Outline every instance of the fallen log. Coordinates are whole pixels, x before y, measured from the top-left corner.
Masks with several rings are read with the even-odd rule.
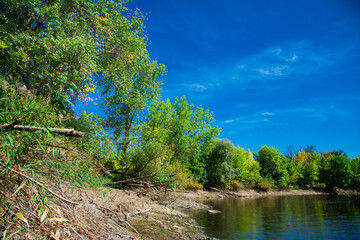
[[[242,194],[239,194],[226,191],[220,190],[216,188],[212,187],[208,188],[214,191],[222,193],[228,195],[240,198],[242,197],[246,197]]]
[[[107,184],[111,186],[122,185],[129,185],[135,183],[145,183],[138,180],[140,180],[148,178],[157,177],[171,177],[176,175],[178,174],[171,174],[161,175],[157,175],[156,173],[154,174],[137,177],[132,178],[118,181],[109,184]],[[102,166],[102,170],[107,176],[110,173],[106,173],[106,168],[105,170]]]
[[[111,186],[118,185],[127,185],[131,183],[137,182],[138,180],[152,177],[154,177],[158,174],[154,173],[156,174],[142,176],[128,179],[122,180],[112,183],[108,184]]]
[[[37,127],[29,126],[17,125],[17,124],[22,122],[23,120],[20,118],[19,118],[10,124],[4,124],[0,126],[0,129],[3,131],[17,130],[18,131],[45,131],[47,130],[53,133],[54,133],[65,136],[78,137],[83,137],[85,133],[76,131],[73,129],[65,129],[51,128]]]

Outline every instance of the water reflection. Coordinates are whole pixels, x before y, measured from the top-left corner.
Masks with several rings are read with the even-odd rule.
[[[195,213],[195,217],[199,224],[204,227],[209,236],[221,239],[360,239],[360,201],[339,196],[283,196],[281,197],[272,197],[253,199],[225,199],[213,200],[208,202],[213,208],[222,212],[221,214],[209,214],[206,212],[199,212]]]

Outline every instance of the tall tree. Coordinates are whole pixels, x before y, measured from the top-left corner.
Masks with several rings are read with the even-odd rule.
[[[259,162],[255,161],[253,157],[253,155],[250,151],[250,150],[246,151],[242,148],[238,146],[235,148],[234,157],[236,173],[236,179],[242,182],[246,182],[253,183],[260,179],[261,178],[260,173],[260,167]]]
[[[163,143],[166,147],[172,150],[172,155],[169,161],[174,164],[177,162],[181,163],[185,170],[197,180],[202,182],[206,182],[207,177],[206,169],[207,161],[206,157],[212,149],[215,143],[215,138],[220,132],[220,128],[212,126],[215,121],[210,110],[204,110],[201,106],[196,108],[193,104],[189,104],[184,96],[179,99],[176,99],[173,106],[169,100],[165,101],[154,101],[150,106],[149,112],[142,126],[142,141],[155,141]]]
[[[161,83],[158,79],[158,75],[163,73],[165,69],[163,65],[158,65],[156,61],[150,61],[146,54],[142,59],[133,59],[132,62],[138,66],[129,66],[125,68],[125,73],[121,71],[112,71],[104,76],[103,82],[105,87],[104,93],[104,100],[102,104],[108,116],[107,118],[106,125],[110,128],[114,130],[115,141],[122,154],[122,157],[126,157],[126,154],[131,142],[132,132],[138,121],[141,112],[147,105],[148,101],[155,100],[159,96]]]
[[[208,183],[211,185],[218,185],[223,184],[227,181],[235,177],[236,173],[235,162],[235,148],[232,142],[226,139],[220,139],[216,144],[209,155],[208,160],[207,168],[208,176]]]
[[[259,152],[255,154],[255,159],[260,163],[261,171],[260,171],[263,177],[274,179],[280,187],[286,187],[290,180],[289,178],[289,174],[287,168],[288,164],[288,160],[276,149],[273,147],[263,146],[259,151]]]

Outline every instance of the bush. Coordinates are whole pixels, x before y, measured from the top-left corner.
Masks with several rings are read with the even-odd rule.
[[[186,188],[186,189],[193,190],[199,190],[203,189],[203,185],[199,183],[198,182],[197,180],[193,179],[191,179]]]
[[[175,182],[178,189],[186,189],[189,185],[191,181],[191,178],[188,176],[189,175],[181,170],[180,169],[177,173],[177,175],[175,177]]]
[[[314,183],[308,186],[311,187],[316,190],[324,190],[326,188],[326,184],[324,183]]]
[[[228,180],[230,181],[226,182],[225,187],[227,190],[234,191],[238,191],[244,188],[245,187],[243,183],[242,183],[237,180]]]
[[[263,191],[268,191],[272,188],[272,184],[267,180],[263,180],[256,183],[256,189]]]

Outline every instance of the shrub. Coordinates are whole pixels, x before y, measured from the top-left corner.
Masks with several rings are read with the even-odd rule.
[[[324,183],[314,183],[310,185],[309,184],[309,188],[311,186],[313,189],[318,190],[324,190],[326,188],[326,184]]]
[[[242,183],[237,180],[228,180],[230,181],[226,182],[225,187],[228,190],[233,191],[237,191],[243,189],[245,187],[243,183]]]
[[[191,178],[188,176],[189,175],[181,170],[179,170],[177,175],[175,176],[175,180],[177,188],[182,189],[186,189],[189,185],[191,181]]]
[[[272,187],[271,181],[270,183],[268,180],[263,180],[256,183],[256,189],[263,191],[269,191]]]
[[[186,188],[186,189],[193,190],[199,190],[203,189],[203,185],[199,183],[198,182],[197,180],[193,179],[191,179]]]

